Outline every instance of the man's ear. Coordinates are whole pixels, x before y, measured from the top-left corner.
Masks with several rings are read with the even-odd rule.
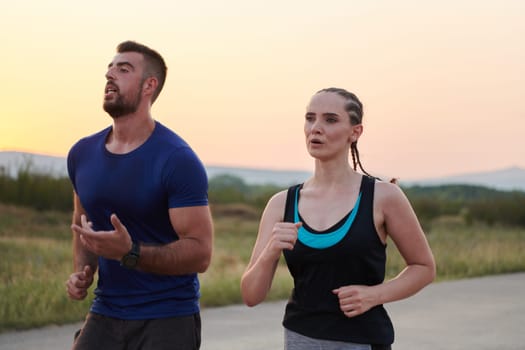
[[[143,92],[148,95],[153,95],[154,91],[155,92],[158,85],[158,79],[153,76],[146,78],[145,81],[143,83]]]

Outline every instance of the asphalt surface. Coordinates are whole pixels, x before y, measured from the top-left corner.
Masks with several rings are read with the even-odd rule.
[[[397,337],[392,349],[399,350],[454,350],[459,349],[494,350],[525,350],[525,273],[512,274],[436,283],[432,284],[416,295],[408,299],[386,305],[395,327]],[[217,308],[210,308],[202,310],[203,340],[201,350],[262,350],[283,348],[283,332],[281,324],[285,301],[264,303],[253,308],[240,305]],[[54,326],[25,331],[0,334],[0,350],[47,350],[70,349],[74,332],[79,328],[80,323],[64,326]]]

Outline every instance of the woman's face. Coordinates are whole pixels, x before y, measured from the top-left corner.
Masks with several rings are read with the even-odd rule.
[[[317,159],[326,160],[343,157],[347,160],[351,143],[356,141],[362,130],[362,125],[351,125],[350,118],[344,108],[345,100],[342,96],[332,92],[322,92],[314,95],[311,99],[306,111],[304,129],[306,141],[307,149],[311,156]]]

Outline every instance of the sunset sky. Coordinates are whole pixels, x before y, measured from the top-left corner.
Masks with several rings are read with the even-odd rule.
[[[433,177],[499,169],[514,166],[525,167],[525,0],[457,0],[425,1],[277,0],[123,1],[19,0],[0,2],[0,36],[2,40],[0,74],[0,151],[16,150],[61,156],[65,156],[74,142],[111,124],[111,119],[102,109],[105,70],[115,53],[115,46],[123,40],[136,40],[158,50],[164,57],[168,66],[168,78],[163,92],[153,107],[153,117],[177,132],[188,141],[206,165],[236,166],[267,169],[312,170],[313,164],[304,145],[303,124],[305,107],[314,91],[331,86],[343,87],[356,93],[365,105],[364,133],[359,142],[363,165],[372,174],[408,179]]]

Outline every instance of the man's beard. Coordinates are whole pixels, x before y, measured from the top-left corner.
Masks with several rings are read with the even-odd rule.
[[[104,101],[103,105],[103,109],[114,119],[136,112],[141,101],[141,94],[137,92],[137,95],[133,101],[128,102],[124,100],[123,96],[119,94],[115,102],[108,101]]]

